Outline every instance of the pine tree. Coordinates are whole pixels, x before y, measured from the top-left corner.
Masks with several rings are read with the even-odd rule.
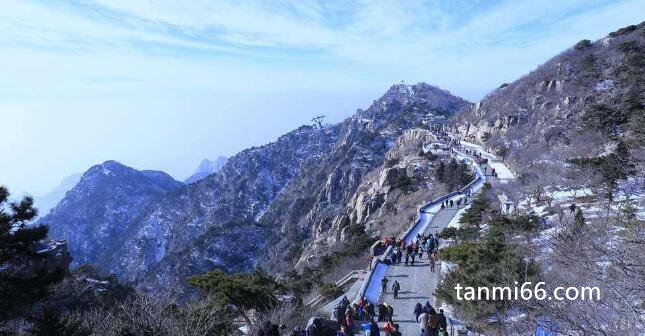
[[[277,304],[277,300],[274,293],[278,287],[277,282],[263,270],[259,269],[254,272],[249,274],[245,273],[237,273],[229,275],[220,270],[211,271],[202,275],[196,276],[189,278],[189,284],[202,290],[206,293],[210,294],[219,299],[222,306],[233,306],[239,315],[242,317],[250,324],[250,319],[246,313],[247,310],[254,310],[260,312],[266,312]]]
[[[600,168],[607,184],[609,188],[609,199],[612,200],[613,191],[617,186],[619,181],[627,178],[635,173],[635,165],[631,160],[631,156],[628,148],[623,140],[619,140],[615,149],[614,152],[606,156],[600,163]]]
[[[574,218],[572,226],[572,232],[573,234],[577,234],[581,233],[584,229],[586,225],[585,219],[582,212],[580,208],[578,208],[574,216]]]
[[[446,167],[444,162],[442,161],[440,161],[436,169],[435,174],[437,181],[441,182],[442,184],[445,180],[446,176]]]
[[[37,216],[38,212],[33,206],[33,198],[25,197],[19,202],[9,202],[9,190],[0,185],[0,296],[0,320],[18,313],[20,309],[31,304],[40,299],[46,294],[48,286],[60,280],[67,270],[63,269],[57,269],[50,272],[45,271],[33,272],[25,271],[27,265],[32,265],[44,257],[36,253],[38,243],[47,236],[47,226],[38,226],[30,227],[26,225]]]

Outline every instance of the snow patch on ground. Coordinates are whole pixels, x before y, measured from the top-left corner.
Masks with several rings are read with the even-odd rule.
[[[557,202],[560,201],[567,201],[572,199],[575,197],[592,196],[593,192],[588,188],[583,188],[579,189],[572,189],[557,191],[547,192],[547,196],[548,196]]]
[[[595,90],[598,91],[607,91],[613,89],[614,85],[613,80],[607,79],[608,80],[603,80],[599,82],[595,85]]]

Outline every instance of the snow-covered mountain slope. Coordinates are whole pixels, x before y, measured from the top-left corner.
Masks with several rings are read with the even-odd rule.
[[[50,227],[50,237],[67,240],[71,254],[74,260],[72,265],[76,266],[87,263],[93,263],[104,267],[109,265],[115,256],[115,252],[125,239],[140,217],[149,206],[167,192],[180,186],[181,182],[176,181],[166,173],[155,171],[139,171],[114,161],[108,161],[92,167],[84,173],[77,185],[69,191],[59,204],[40,220]]]
[[[203,160],[193,174],[183,182],[187,184],[192,183],[205,177],[212,174],[219,172],[224,166],[228,160],[228,158],[220,156],[220,157],[213,161],[206,159]]]

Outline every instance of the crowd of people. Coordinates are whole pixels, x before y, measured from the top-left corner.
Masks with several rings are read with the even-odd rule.
[[[354,321],[370,321],[362,325],[365,327],[362,331],[366,336],[377,336],[381,335],[380,328],[377,322],[384,322],[383,326],[383,330],[386,336],[401,336],[399,329],[399,325],[393,322],[394,307],[386,302],[379,303],[376,309],[373,303],[368,302],[363,296],[357,303],[351,305],[347,297],[343,297],[339,303],[334,307],[334,315],[341,329],[336,334],[336,336],[349,336],[354,335]],[[397,292],[396,285],[399,283],[395,281],[393,285],[394,291]]]
[[[428,300],[424,306],[420,303],[416,304],[413,312],[415,316],[416,321],[419,325],[421,330],[421,335],[428,336],[436,336],[446,331],[447,329],[447,319],[442,308],[438,313],[436,311],[430,304]]]
[[[424,252],[426,253],[430,263],[434,266],[437,256],[437,250],[439,242],[436,232],[435,235],[431,234],[426,235],[424,234],[417,234],[414,241],[408,244],[404,239],[398,239],[394,236],[384,239],[383,244],[387,247],[392,246],[392,252],[383,260],[387,264],[399,264],[403,261],[405,266],[413,266],[418,257],[419,260],[423,259]],[[387,289],[382,282],[382,293],[386,293]],[[395,298],[398,296],[395,292]]]

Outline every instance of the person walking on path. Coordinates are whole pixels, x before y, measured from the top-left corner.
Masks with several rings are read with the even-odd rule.
[[[392,286],[392,287],[394,294],[394,298],[398,298],[398,294],[400,290],[400,285],[398,281],[396,280],[395,280]]]
[[[410,254],[406,252],[405,259],[405,266],[408,266],[409,262]]]
[[[436,264],[434,257],[434,255],[429,257],[430,270],[433,274],[435,271],[435,262]]]
[[[449,202],[451,209],[454,205],[454,201],[451,199]]]
[[[395,264],[397,260],[397,256],[395,252],[393,252],[389,257],[389,263],[391,264]]]
[[[378,324],[373,320],[371,320],[370,327],[370,331],[369,336],[380,336],[380,330]]]
[[[391,336],[392,332],[395,330],[394,323],[390,320],[384,324],[383,329],[386,336]]]
[[[414,309],[413,314],[414,312],[416,322],[418,323],[419,321],[419,317],[423,311],[423,307],[421,303],[417,302]]]
[[[387,310],[387,320],[393,320],[394,308],[393,309],[392,305],[385,303]]]
[[[383,322],[387,320],[387,309],[384,303],[379,303],[377,307],[378,315],[378,317],[377,321],[379,322]]]
[[[442,308],[439,311],[439,328],[444,331],[447,330],[447,319]]]
[[[353,328],[353,323],[354,319],[353,318],[351,310],[346,313],[345,320],[345,325],[351,328]]]
[[[419,315],[418,320],[418,321],[421,331],[422,334],[426,334],[426,330],[428,321],[429,319],[429,314],[426,312],[424,311]]]
[[[438,333],[440,326],[440,321],[441,319],[439,314],[431,314],[430,317],[428,324],[427,331],[428,336],[436,336]]]
[[[411,264],[413,267],[415,260],[415,256],[416,256],[415,252],[412,252],[411,257]]]
[[[382,294],[386,294],[387,292],[387,285],[389,280],[385,277],[384,277],[381,282],[381,292]]]
[[[395,330],[391,333],[391,336],[402,336],[401,332],[399,330],[399,324],[394,324],[394,326]]]
[[[428,315],[429,317],[432,314],[436,314],[436,312],[435,310],[429,302],[430,301],[426,301],[426,303],[424,307],[424,313],[425,311]]]
[[[371,302],[367,304],[365,310],[367,314],[367,318],[371,320],[372,320],[376,314],[374,305]]]

